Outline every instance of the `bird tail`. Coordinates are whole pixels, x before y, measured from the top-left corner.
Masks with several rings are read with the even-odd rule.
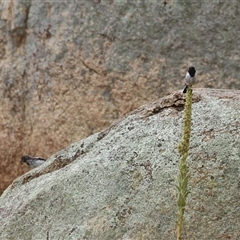
[[[188,86],[186,85],[183,91],[183,93],[186,93],[188,88]]]

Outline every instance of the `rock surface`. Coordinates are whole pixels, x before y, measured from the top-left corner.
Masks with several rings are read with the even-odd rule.
[[[73,144],[49,158],[44,164],[20,177],[4,192],[0,199],[0,239],[121,239],[175,239],[174,235],[176,224],[176,184],[179,156],[176,149],[181,137],[184,97],[180,91],[143,106],[132,112],[105,130]],[[188,159],[190,174],[190,191],[185,217],[185,239],[240,239],[239,175],[240,167],[240,91],[200,89],[194,90],[193,119],[190,148],[190,155]]]

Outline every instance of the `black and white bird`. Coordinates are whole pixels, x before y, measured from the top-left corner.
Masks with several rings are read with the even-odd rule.
[[[189,67],[188,71],[187,71],[185,79],[186,81],[186,85],[183,91],[183,93],[186,93],[188,88],[188,86],[192,86],[196,81],[196,71],[194,67],[192,66],[190,67]]]
[[[35,168],[39,166],[45,162],[47,160],[42,158],[36,157],[32,157],[25,155],[26,156],[22,156],[21,161],[21,162],[25,162],[25,163],[33,168]]]

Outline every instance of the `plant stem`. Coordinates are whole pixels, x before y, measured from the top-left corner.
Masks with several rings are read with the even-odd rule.
[[[191,87],[188,87],[186,97],[186,101],[184,111],[183,133],[182,139],[180,144],[178,146],[178,150],[180,154],[181,157],[179,166],[178,187],[177,185],[178,194],[178,198],[177,202],[178,208],[177,231],[177,240],[180,240],[181,238],[182,231],[183,227],[184,213],[186,204],[186,200],[188,193],[189,195],[188,184],[188,173],[187,160],[189,147],[191,130],[191,124],[192,102],[192,91]]]

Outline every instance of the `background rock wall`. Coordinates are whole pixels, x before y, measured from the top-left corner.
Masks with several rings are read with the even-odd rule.
[[[14,178],[26,171],[27,167],[20,165],[19,160],[22,155],[27,154],[36,156],[47,157],[70,144],[106,127],[126,113],[145,103],[156,99],[184,86],[184,76],[187,68],[192,64],[196,67],[198,75],[198,87],[207,87],[240,89],[239,72],[240,20],[239,16],[240,6],[237,1],[207,1],[201,2],[184,0],[174,1],[128,1],[120,0],[64,1],[66,2],[28,0],[6,1],[0,0],[0,102],[1,119],[0,124],[0,173],[1,177],[0,192],[9,185]]]

